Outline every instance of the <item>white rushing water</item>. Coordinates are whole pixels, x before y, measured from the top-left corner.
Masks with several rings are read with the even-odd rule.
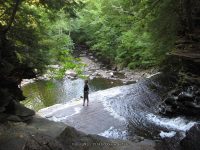
[[[115,129],[112,125],[110,128],[102,133],[101,133],[97,135],[103,136],[108,138],[119,139],[126,139],[127,133],[127,131],[122,131],[118,129]]]
[[[170,138],[176,135],[176,132],[174,131],[167,132],[161,131],[160,136],[162,138],[166,138],[166,137]]]
[[[153,114],[149,114],[147,115],[146,116],[148,121],[149,121],[159,126],[164,127],[170,130],[180,131],[184,131],[184,132],[188,130],[195,124],[197,123],[193,121],[188,121],[188,120],[182,117],[170,118],[171,119],[167,118],[164,118],[160,116],[157,116]]]

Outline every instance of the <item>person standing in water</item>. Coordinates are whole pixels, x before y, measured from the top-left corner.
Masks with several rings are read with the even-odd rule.
[[[85,80],[84,91],[83,105],[84,107],[85,105],[85,101],[87,98],[87,107],[89,104],[89,97],[88,99],[89,91],[88,80]]]

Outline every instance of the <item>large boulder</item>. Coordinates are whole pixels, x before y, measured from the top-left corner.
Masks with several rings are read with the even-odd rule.
[[[88,135],[64,124],[47,120],[48,119],[41,118],[35,115],[30,122],[25,123],[21,122],[17,123],[12,122],[8,122],[0,124],[0,150],[103,150],[144,150],[155,150],[155,142],[146,140],[139,142],[134,142],[123,140],[118,140],[110,139],[96,135]]]
[[[69,78],[76,78],[77,77],[77,73],[73,70],[67,70],[65,73],[65,75]]]
[[[194,101],[194,95],[191,94],[186,92],[181,92],[178,96],[178,100],[181,101]]]
[[[199,88],[198,87],[194,85],[195,86],[190,86],[185,88],[184,90],[182,89],[175,89],[168,93],[168,96],[163,102],[160,106],[160,112],[161,114],[170,116],[173,115],[181,115],[194,116],[199,116],[200,114],[200,97],[198,96],[199,92]]]
[[[0,150],[64,150],[62,145],[56,139],[50,135],[42,133],[42,129],[44,131],[49,128],[48,126],[45,128],[41,129],[41,127],[40,126],[38,127],[33,124],[28,125],[24,123],[18,123],[8,122],[10,123],[0,124]],[[51,132],[53,131],[48,131]]]
[[[182,150],[199,150],[200,148],[200,141],[199,143],[200,137],[200,124],[195,124],[190,130],[186,132],[186,135],[181,142],[181,144]]]

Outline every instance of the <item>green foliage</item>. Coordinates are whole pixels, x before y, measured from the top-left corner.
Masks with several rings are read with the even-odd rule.
[[[35,68],[42,72],[48,64],[58,64],[62,66],[63,70],[67,68],[76,68],[80,64],[72,60],[71,52],[73,48],[73,43],[72,39],[77,43],[87,43],[92,51],[98,55],[110,60],[111,63],[116,64],[133,69],[138,67],[143,68],[147,68],[156,65],[162,61],[165,56],[165,53],[169,51],[173,48],[178,29],[180,26],[180,2],[171,0],[130,0],[75,0],[66,1],[64,0],[54,0],[50,1],[44,0],[33,0],[29,1],[21,1],[21,2],[12,25],[7,35],[7,39],[13,42],[16,48],[14,51],[20,63],[28,64],[28,66]],[[14,1],[7,0],[0,3],[0,29],[4,29],[8,26],[12,13]]]
[[[43,73],[50,64],[59,64],[63,69],[71,68],[75,68],[79,66],[78,64],[72,61],[73,57],[72,58],[71,52],[73,49],[73,43],[70,36],[71,29],[71,25],[70,21],[72,17],[75,17],[75,12],[83,6],[83,2],[80,0],[65,1],[65,0],[52,1],[40,0],[33,0],[29,1],[20,1],[17,11],[14,17],[14,21],[6,34],[6,38],[9,42],[13,44],[15,48],[13,50],[15,53],[16,57],[21,64],[24,64],[29,67],[37,69],[39,73]],[[0,2],[0,36],[9,25],[10,21],[15,4],[15,2],[8,0]],[[1,38],[0,40],[0,49],[1,47]]]
[[[109,0],[111,1],[103,0],[88,0],[85,7],[76,14],[78,14],[78,18],[74,20],[73,24],[75,24],[73,30],[77,33],[83,34],[72,38],[78,42],[86,42],[91,48],[94,52],[106,58],[108,58],[113,62],[117,64],[121,64],[124,68],[127,66],[132,69],[137,67],[146,68],[156,65],[162,61],[164,57],[166,52],[171,50],[173,48],[176,38],[177,32],[180,22],[178,14],[179,12],[180,3],[176,1],[170,0],[162,1],[144,0]]]

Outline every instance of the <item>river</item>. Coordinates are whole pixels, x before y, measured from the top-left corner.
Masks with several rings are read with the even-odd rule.
[[[110,138],[135,140],[136,135],[145,139],[158,140],[166,137],[170,138],[176,135],[181,139],[187,130],[191,128],[196,122],[194,119],[189,119],[182,116],[170,118],[159,115],[158,110],[158,105],[162,100],[162,96],[167,90],[166,85],[153,77],[153,79],[147,79],[134,84],[120,86],[123,82],[100,78],[96,78],[90,81],[90,97],[92,106],[88,109],[81,106],[82,101],[78,101],[78,105],[76,99],[80,100],[80,96],[82,96],[82,90],[84,82],[82,79],[71,80],[67,79],[44,81],[38,81],[28,84],[23,87],[23,91],[27,98],[24,104],[28,107],[40,112],[42,116],[52,120],[66,123],[74,127],[87,133],[98,134]],[[114,118],[110,117],[105,111],[101,111],[102,107]],[[89,116],[88,120],[84,113],[85,113]],[[89,125],[92,121],[97,122],[90,125]],[[102,106],[98,105],[102,102]],[[97,126],[101,123],[101,127]],[[80,119],[84,117],[86,117],[85,119]],[[103,118],[103,124],[101,118]]]
[[[23,93],[27,98],[26,99],[23,103],[27,107],[37,111],[43,108],[51,106],[55,104],[63,103],[63,104],[73,99],[74,98],[79,98],[83,96],[83,92],[84,80],[82,79],[78,79],[72,80],[65,78],[63,79],[57,80],[51,79],[53,80],[38,80],[32,83],[30,83],[22,87]],[[119,80],[115,80],[103,78],[95,78],[91,80],[89,84],[90,88],[90,93],[97,91],[102,90],[121,85],[124,84]]]
[[[172,80],[164,75],[157,74],[147,79],[144,79],[134,84],[124,85],[122,81],[98,77],[89,81],[90,93],[90,100],[91,106],[87,107],[82,107],[82,102],[81,97],[83,92],[84,80],[80,79],[71,80],[66,78],[58,80],[48,80],[50,81],[38,80],[22,87],[23,93],[28,98],[23,102],[26,106],[39,112],[40,115],[54,121],[63,122],[77,129],[90,134],[96,134],[110,138],[134,140],[142,140],[146,139],[155,140],[161,140],[167,138],[179,137],[175,144],[185,136],[185,132],[191,128],[198,121],[193,118],[187,118],[183,116],[171,117],[171,118],[158,114],[159,105],[162,101],[163,97],[173,86]],[[172,143],[165,149],[177,149],[176,145]]]

